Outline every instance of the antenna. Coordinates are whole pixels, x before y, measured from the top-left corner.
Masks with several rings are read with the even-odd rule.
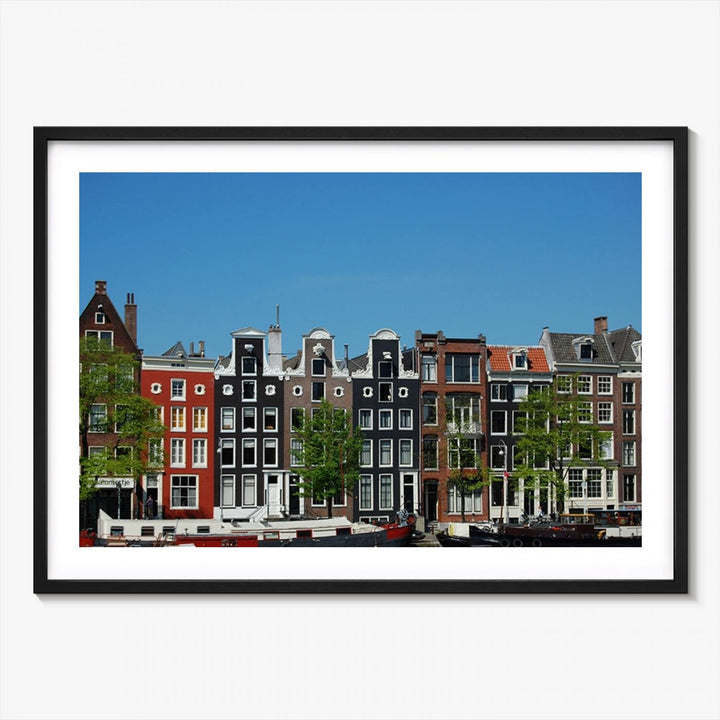
[[[276,305],[276,326],[279,327],[280,325],[280,306],[278,305]]]

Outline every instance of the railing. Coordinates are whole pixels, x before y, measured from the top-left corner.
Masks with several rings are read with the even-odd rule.
[[[254,522],[258,522],[263,520],[267,518],[269,513],[269,508],[267,505],[263,505],[253,512],[248,518],[249,521]]]

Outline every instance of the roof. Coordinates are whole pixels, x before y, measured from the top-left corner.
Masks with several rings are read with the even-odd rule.
[[[491,371],[496,372],[511,372],[511,368],[509,354],[514,350],[520,349],[519,346],[505,346],[489,345],[487,348],[487,356]],[[522,348],[527,350],[528,365],[527,370],[531,372],[542,373],[549,373],[550,371],[545,354],[544,349],[540,346],[522,346]]]
[[[617,362],[636,362],[637,360],[631,344],[641,340],[641,334],[631,326],[627,327],[619,330],[612,331],[608,334],[611,348]]]
[[[179,341],[161,355],[167,357],[188,357],[184,347],[180,341]]]

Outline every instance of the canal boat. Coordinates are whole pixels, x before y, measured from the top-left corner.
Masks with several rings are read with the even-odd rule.
[[[162,547],[171,546],[224,547],[381,547],[408,545],[415,527],[415,516],[399,510],[394,521],[378,524],[354,523],[345,518],[290,520],[268,520],[255,522],[202,519],[183,519],[170,521],[166,519],[118,520],[100,511],[97,535],[81,534],[80,546],[125,547]]]

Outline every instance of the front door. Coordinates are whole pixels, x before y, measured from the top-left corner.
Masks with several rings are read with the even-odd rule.
[[[410,513],[416,513],[415,502],[415,474],[403,474],[403,507]]]
[[[299,483],[299,476],[295,475],[291,475],[289,481],[289,489],[288,510],[290,515],[300,515],[300,497],[298,481]]]
[[[280,480],[280,476],[276,474],[272,474],[267,476],[267,497],[268,511],[270,515],[277,515],[281,514],[282,491]]]

